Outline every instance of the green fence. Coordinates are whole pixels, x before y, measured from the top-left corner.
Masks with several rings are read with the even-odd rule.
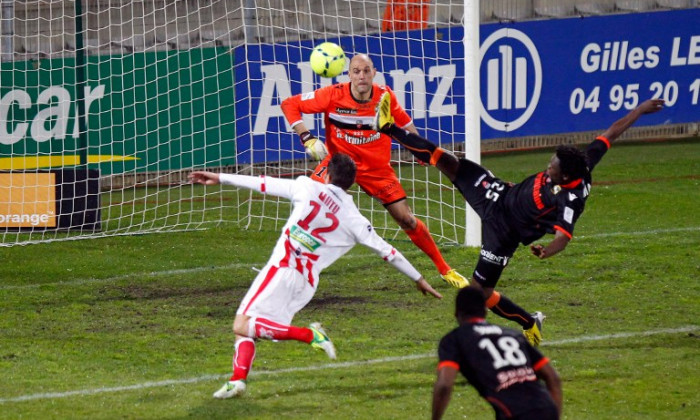
[[[235,163],[234,97],[233,57],[228,48],[198,49],[139,53],[117,56],[87,56],[84,94],[87,113],[87,127],[88,163],[91,168],[99,168],[102,176],[127,172],[165,171],[196,166],[221,166]],[[57,58],[1,63],[0,72],[0,170],[13,170],[53,169],[80,164],[80,145],[76,111],[76,75],[74,58]]]

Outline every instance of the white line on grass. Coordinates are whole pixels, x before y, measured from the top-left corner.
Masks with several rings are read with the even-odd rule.
[[[49,283],[38,283],[22,285],[10,285],[0,286],[0,291],[36,288],[43,286],[76,285],[82,285],[96,283],[107,283],[131,278],[164,276],[178,274],[186,274],[227,269],[244,268],[248,267],[255,271],[260,271],[251,264],[235,263],[222,266],[207,266],[172,270],[158,271],[142,273],[133,273],[100,279],[101,278],[88,278]],[[612,237],[619,236],[632,236],[651,235],[695,231],[700,231],[700,226],[695,227],[673,228],[631,232],[614,232],[583,236],[577,236],[578,239],[591,239]],[[403,254],[409,256],[414,253],[419,253],[414,249],[402,251]],[[256,265],[263,266],[264,262]]]
[[[198,377],[148,382],[132,385],[113,387],[107,387],[61,392],[31,394],[16,397],[0,398],[0,404],[45,399],[56,399],[77,396],[85,396],[106,393],[110,393],[176,385],[218,380],[228,377],[230,375],[206,375]],[[297,372],[304,372],[379,364],[436,357],[435,353],[420,354],[391,357],[367,360],[332,363],[321,365],[289,368],[267,371],[257,371],[251,372],[251,376],[274,375]],[[549,346],[595,341],[609,340],[665,334],[689,333],[699,330],[700,326],[690,325],[684,327],[653,330],[639,332],[619,333],[576,337],[567,339],[555,340],[544,342]]]
[[[39,288],[43,286],[75,286],[99,283],[106,283],[133,278],[157,277],[184,274],[192,274],[200,272],[205,272],[229,269],[246,268],[257,269],[250,263],[234,263],[221,266],[206,266],[190,268],[156,271],[137,273],[132,273],[105,278],[86,278],[67,281],[62,281],[50,283],[38,283],[23,285],[13,285],[1,286],[0,290],[10,290],[34,288]]]
[[[659,229],[639,231],[629,232],[613,232],[596,234],[590,235],[586,235],[576,236],[576,238],[581,239],[594,239],[611,237],[626,236],[635,236],[652,235],[685,232],[700,231],[700,226],[694,227],[685,227],[677,228]]]

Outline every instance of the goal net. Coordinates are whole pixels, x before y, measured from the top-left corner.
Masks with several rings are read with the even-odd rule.
[[[348,79],[344,73],[332,80],[313,74],[307,61],[314,45],[328,40],[340,44],[348,55],[368,53],[378,70],[375,82],[390,85],[424,137],[460,153],[465,149],[463,1],[229,0],[170,1],[160,0],[100,0],[82,1],[45,0],[1,1],[0,90],[0,230],[3,246],[60,240],[200,229],[233,222],[250,229],[280,229],[289,213],[289,202],[237,189],[188,185],[187,174],[194,169],[288,177],[310,174],[317,163],[309,159],[284,119],[279,104],[284,98]],[[436,169],[422,166],[396,145],[391,160],[408,196],[409,205],[440,243],[463,243],[465,234],[465,202]],[[407,239],[380,203],[353,187],[358,205],[385,238]],[[322,116],[307,115],[304,122],[316,136],[325,138]]]

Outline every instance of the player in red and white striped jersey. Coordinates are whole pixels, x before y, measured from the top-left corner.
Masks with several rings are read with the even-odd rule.
[[[320,273],[358,243],[369,248],[399,271],[414,281],[419,292],[442,298],[402,254],[378,235],[369,222],[358,210],[351,196],[344,191],[354,183],[356,168],[351,158],[341,153],[333,156],[328,165],[328,183],[320,183],[303,176],[294,180],[196,171],[189,175],[192,181],[206,185],[224,184],[255,190],[262,193],[287,198],[292,201],[293,209],[269,260],[254,281],[241,303],[234,322],[236,338],[232,377],[214,394],[214,398],[229,398],[244,393],[246,386],[246,380],[255,356],[255,339],[292,340],[304,342],[325,351],[330,358],[336,358],[334,346],[319,324],[312,324],[309,328],[292,326],[293,316],[312,300],[318,286]]]

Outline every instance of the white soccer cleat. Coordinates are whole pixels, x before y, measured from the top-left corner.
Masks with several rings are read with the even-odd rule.
[[[226,399],[234,397],[239,396],[245,393],[246,389],[246,384],[244,380],[236,380],[234,381],[228,381],[217,391],[213,395],[214,398],[221,399]]]
[[[327,354],[330,359],[336,359],[336,351],[334,345],[325,332],[320,323],[313,323],[309,325],[309,326],[314,336],[312,341],[310,343],[312,347],[322,350]]]

